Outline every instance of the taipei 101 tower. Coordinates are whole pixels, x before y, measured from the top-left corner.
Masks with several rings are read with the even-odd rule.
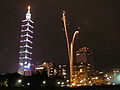
[[[32,37],[33,32],[33,30],[32,32],[33,26],[30,24],[35,23],[31,20],[31,16],[30,9],[32,7],[28,6],[28,10],[26,14],[26,19],[24,20],[22,20],[23,26],[22,24],[21,36],[20,45],[19,60],[19,64],[18,73],[25,76],[30,76],[31,74],[31,69],[32,67],[31,68],[32,62],[32,47],[33,41],[32,43],[33,35]]]

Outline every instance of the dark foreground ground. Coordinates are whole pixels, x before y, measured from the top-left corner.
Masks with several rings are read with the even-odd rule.
[[[97,86],[83,87],[69,88],[70,87],[59,88],[55,88],[49,87],[51,88],[44,88],[46,87],[43,88],[39,87],[35,88],[29,88],[31,87],[25,88],[15,88],[11,87],[13,88],[7,87],[8,88],[0,87],[0,90],[120,90],[120,85],[116,85],[118,86]]]

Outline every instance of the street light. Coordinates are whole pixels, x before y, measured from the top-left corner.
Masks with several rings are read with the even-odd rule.
[[[43,84],[46,84],[46,81],[43,81]]]
[[[16,82],[21,83],[23,81],[20,79]]]

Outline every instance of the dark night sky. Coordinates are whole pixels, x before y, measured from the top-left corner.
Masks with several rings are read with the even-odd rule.
[[[68,28],[70,37],[77,28],[78,27],[82,28],[78,31],[80,31],[79,37],[75,41],[75,46],[74,50],[76,51],[79,47],[85,46],[90,47],[94,55],[94,61],[95,69],[106,70],[110,70],[113,68],[120,68],[120,13],[120,0],[1,0],[0,3],[0,58],[0,72],[16,72],[18,67],[19,45],[21,25],[21,20],[26,18],[25,17],[25,16],[28,4],[32,6],[31,14],[32,12],[32,20],[34,20],[34,32],[33,37],[34,35],[33,43],[34,41],[33,56],[33,62],[41,62],[45,60],[53,61],[57,64],[68,63],[66,43],[65,36],[63,28],[63,23],[61,19],[62,17],[62,11],[64,10],[66,11],[67,19],[69,24]]]

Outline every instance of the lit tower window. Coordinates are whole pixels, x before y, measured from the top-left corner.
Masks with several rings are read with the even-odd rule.
[[[31,65],[32,61],[32,51],[31,53],[32,49],[32,44],[33,44],[32,40],[33,36],[32,37],[33,32],[33,30],[32,32],[33,26],[30,24],[34,23],[31,19],[31,15],[30,11],[31,7],[29,5],[28,8],[26,15],[26,19],[24,20],[22,20],[23,25],[22,26],[21,34],[20,37],[21,35],[20,46],[19,58],[19,62],[18,66],[19,64],[18,73],[22,75],[29,76],[31,75],[31,67],[32,63]]]

